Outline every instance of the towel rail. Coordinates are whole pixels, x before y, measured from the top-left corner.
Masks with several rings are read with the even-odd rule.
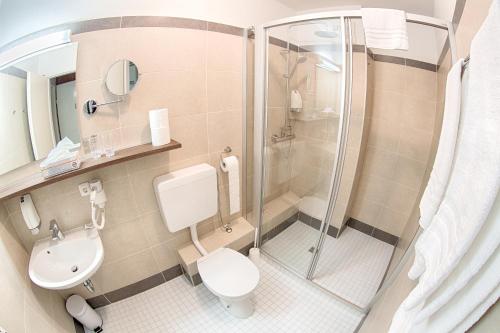
[[[463,62],[463,66],[465,69],[468,65],[470,60],[470,55],[469,55],[465,57]]]

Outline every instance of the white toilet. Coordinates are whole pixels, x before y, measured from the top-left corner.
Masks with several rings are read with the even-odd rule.
[[[200,164],[157,177],[154,181],[154,188],[162,217],[169,231],[174,232],[189,227],[191,232],[192,241],[202,256],[197,262],[199,273],[205,286],[214,294],[218,296],[223,306],[234,316],[240,318],[246,318],[252,315],[254,307],[251,297],[259,281],[260,275],[258,269],[253,262],[240,253],[228,248],[220,248],[209,253],[203,247],[199,241],[196,228],[196,224],[213,216],[218,212],[217,200],[218,194],[216,169],[208,164]]]

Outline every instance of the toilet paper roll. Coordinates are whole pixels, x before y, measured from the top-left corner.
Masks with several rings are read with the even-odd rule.
[[[240,211],[240,201],[239,168],[239,164],[238,160],[236,156],[229,156],[222,159],[221,168],[223,171],[228,173],[229,187],[229,195],[230,215],[234,214]]]
[[[169,113],[167,108],[161,108],[163,109],[158,109],[150,110],[149,113],[149,118],[150,128],[160,128],[169,127]]]
[[[159,146],[167,144],[171,141],[169,128],[167,127],[162,127],[158,128],[151,128],[151,133],[152,145],[155,146]]]

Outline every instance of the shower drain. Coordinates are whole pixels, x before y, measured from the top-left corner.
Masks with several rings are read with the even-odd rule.
[[[77,272],[78,270],[78,266],[72,266],[71,269],[72,272]]]

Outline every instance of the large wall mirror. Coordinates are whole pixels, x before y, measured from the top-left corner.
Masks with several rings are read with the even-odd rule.
[[[77,43],[69,43],[25,57],[21,60],[0,71],[0,175],[36,160],[44,159],[60,140],[66,137],[75,143],[80,142],[80,135],[78,117],[76,110],[75,80],[77,57]]]

